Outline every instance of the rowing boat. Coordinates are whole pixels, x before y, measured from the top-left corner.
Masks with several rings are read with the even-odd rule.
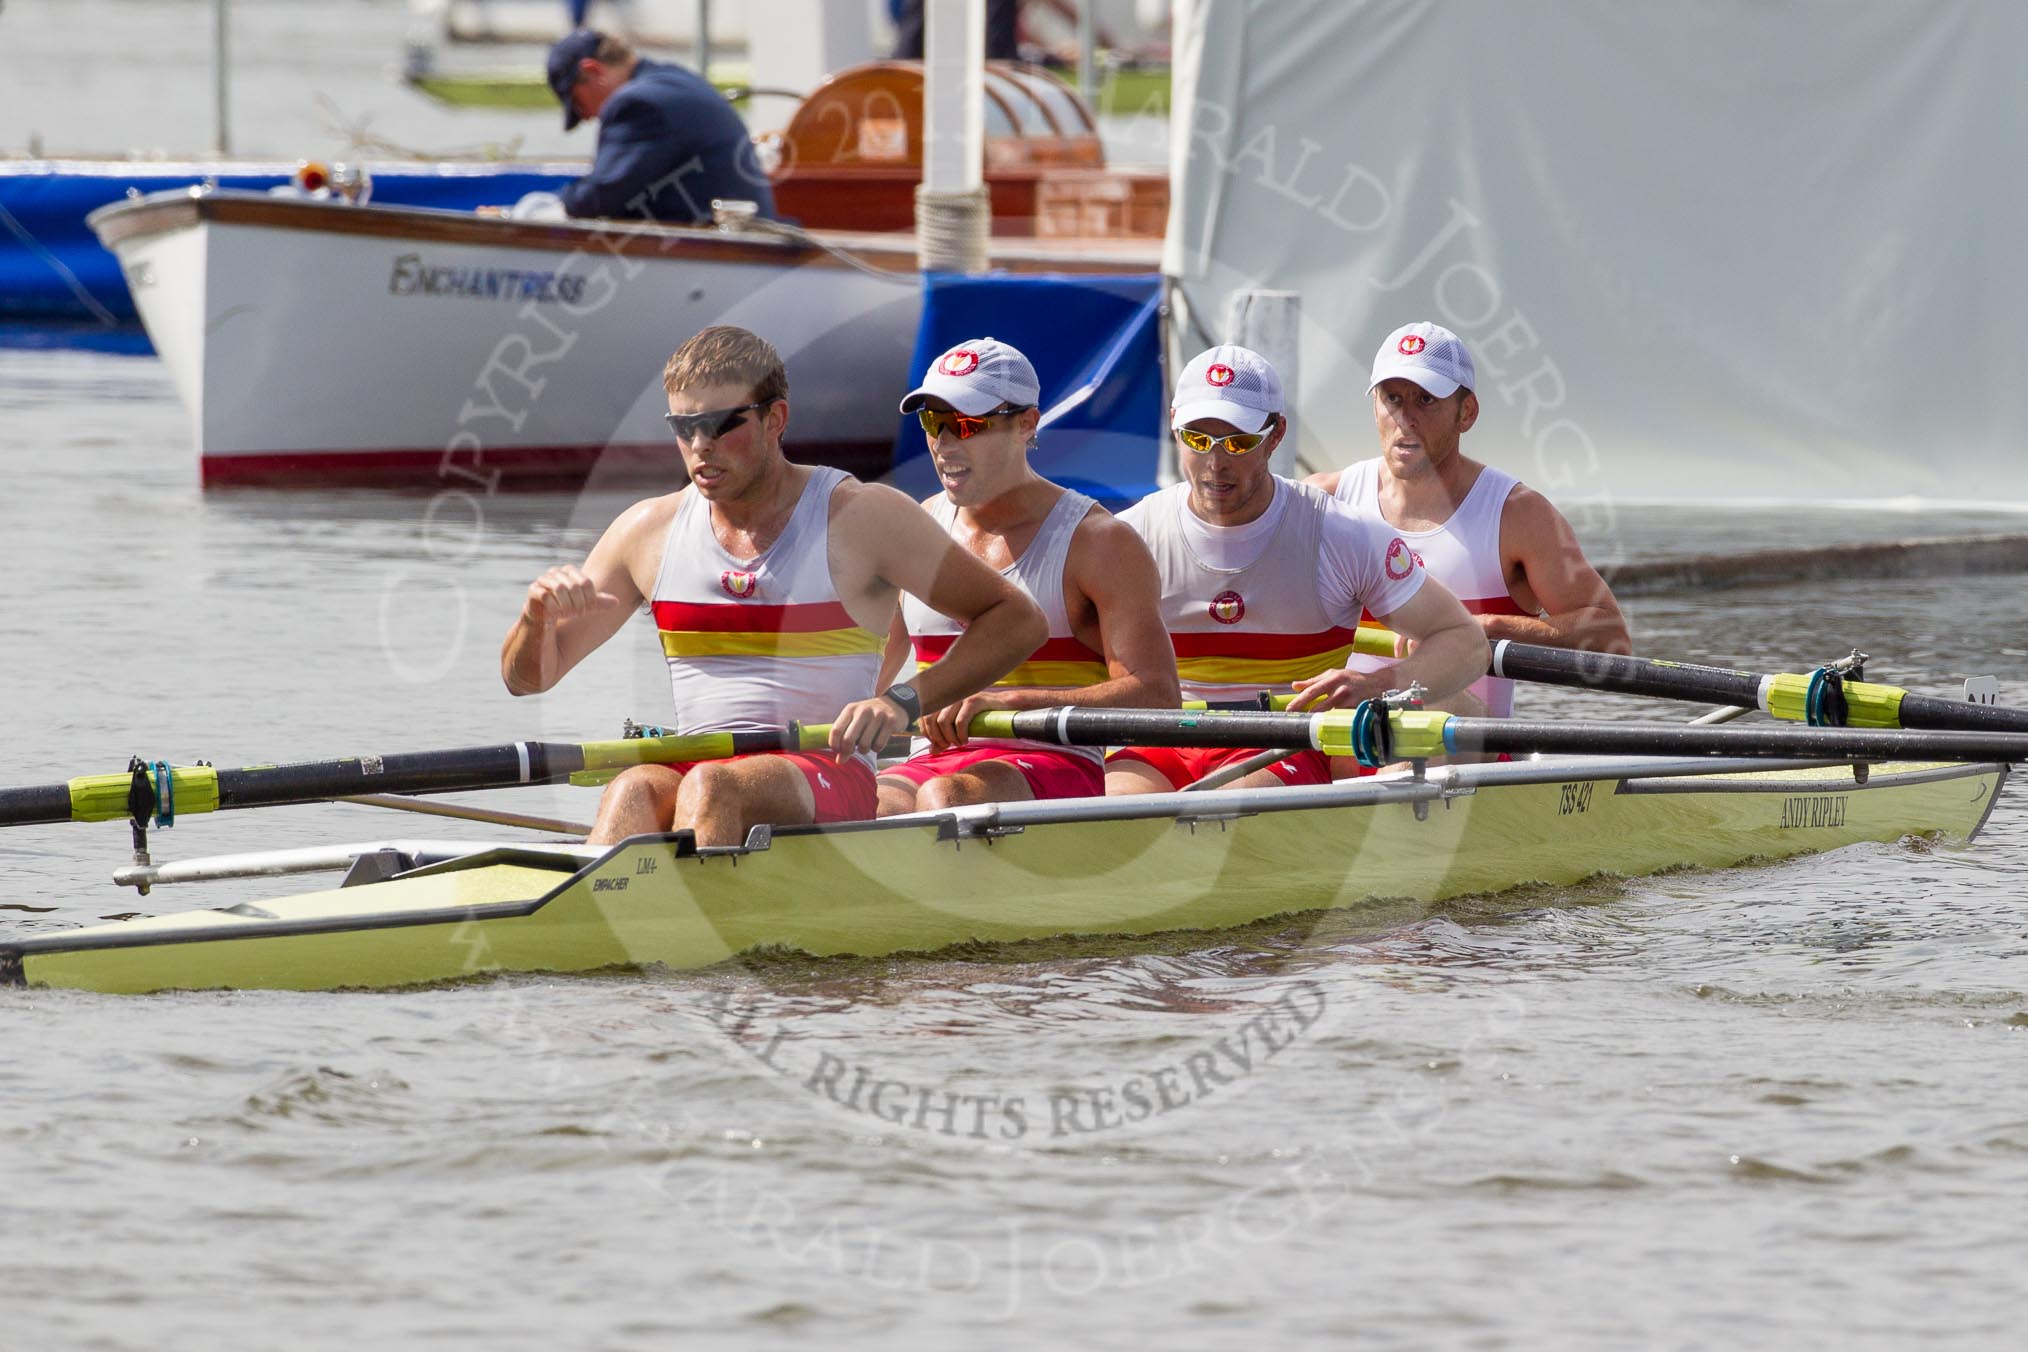
[[[293,896],[15,939],[0,946],[0,978],[117,993],[171,989],[392,987],[510,971],[576,972],[620,966],[704,967],[759,948],[873,956],[1057,936],[1221,929],[1279,915],[1408,898],[1431,902],[1529,884],[1568,885],[1596,875],[1634,876],[1685,866],[1720,867],[1914,835],[1968,840],[1985,820],[2007,776],[2002,764],[1878,765],[1859,783],[1850,765],[1715,759],[1598,759],[1453,766],[1321,786],[990,805],[849,825],[759,830],[740,848],[697,850],[687,832],[633,838],[611,848],[503,846],[434,858],[362,847],[357,853],[393,876]]]
[[[138,887],[345,868],[338,887],[0,941],[0,982],[131,993],[176,989],[394,987],[505,972],[581,972],[617,967],[701,968],[764,949],[875,957],[977,943],[1209,930],[1340,907],[1397,917],[1403,900],[1423,906],[1520,887],[1786,859],[1864,841],[1971,840],[1992,810],[2013,763],[2028,759],[2028,714],[1844,681],[1826,668],[1770,711],[1804,716],[1813,726],[1714,727],[1663,723],[1546,723],[1453,717],[1399,698],[1336,711],[1062,709],[980,714],[971,732],[1085,745],[1305,747],[1403,767],[1340,783],[979,805],[826,826],[756,827],[739,847],[699,847],[688,831],[633,837],[607,849],[579,844],[372,843],[157,865],[146,860],[146,825],[193,813],[352,797],[369,788],[414,794],[597,777],[632,764],[824,745],[825,727],[500,746],[237,769],[136,762],[126,772],[0,792],[0,824],[131,819],[138,863],[115,877]],[[1795,682],[1654,662],[1584,679],[1694,698],[1743,696]],[[1432,764],[1458,751],[1531,755],[1503,763]],[[1562,658],[1509,649],[1509,666],[1539,662],[1550,680]]]

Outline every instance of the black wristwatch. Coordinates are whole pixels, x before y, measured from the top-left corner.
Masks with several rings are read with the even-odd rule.
[[[901,707],[909,723],[913,724],[919,719],[921,712],[921,699],[918,691],[906,684],[895,684],[882,692],[883,697],[892,701]]]

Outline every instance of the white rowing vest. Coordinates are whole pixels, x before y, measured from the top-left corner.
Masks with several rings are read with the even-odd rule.
[[[1507,587],[1501,547],[1501,521],[1507,497],[1520,481],[1504,471],[1485,465],[1464,499],[1443,524],[1425,531],[1397,529],[1431,577],[1449,588],[1471,614],[1532,615],[1511,597]],[[1343,470],[1335,496],[1354,510],[1382,515],[1378,491],[1379,459],[1361,461]],[[1496,718],[1512,715],[1514,681],[1487,675],[1468,687]],[[1354,670],[1373,671],[1394,665],[1394,659],[1355,654],[1350,665]]]
[[[885,639],[857,624],[842,603],[831,575],[827,543],[831,492],[849,476],[834,468],[815,466],[782,534],[755,559],[736,559],[720,544],[711,527],[710,503],[697,492],[686,493],[666,536],[651,603],[670,675],[677,727],[682,731],[753,731],[795,723],[829,723],[847,703],[872,697]]]
[[[1048,622],[1048,639],[996,686],[1072,688],[1102,683],[1110,674],[1105,658],[1074,636],[1065,598],[1064,571],[1074,534],[1095,504],[1093,498],[1064,489],[1021,556],[1000,572],[1038,604]],[[905,593],[900,611],[909,634],[918,671],[931,666],[946,653],[964,626]],[[1064,747],[1022,739],[975,739],[966,746],[1047,749],[1102,762],[1102,748]],[[944,493],[927,501],[925,508],[946,531],[954,534],[957,508]],[[926,739],[916,738],[911,753],[920,756],[931,748]]]
[[[1357,634],[1328,615],[1319,584],[1320,543],[1331,498],[1312,486],[1281,479],[1277,489],[1286,496],[1280,521],[1261,556],[1242,569],[1215,568],[1201,560],[1188,542],[1182,514],[1189,512],[1187,483],[1156,492],[1131,509],[1126,518],[1141,533],[1155,559],[1161,583],[1161,614],[1175,650],[1184,699],[1245,702],[1265,691],[1287,695],[1291,682],[1344,666]]]

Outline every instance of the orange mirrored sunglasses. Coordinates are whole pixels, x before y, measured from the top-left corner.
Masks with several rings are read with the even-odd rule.
[[[1001,406],[981,416],[966,415],[953,411],[944,411],[925,407],[918,410],[917,416],[921,426],[931,438],[939,438],[947,431],[954,433],[959,440],[967,440],[984,430],[993,418],[1009,414],[1019,414],[1029,406]]]

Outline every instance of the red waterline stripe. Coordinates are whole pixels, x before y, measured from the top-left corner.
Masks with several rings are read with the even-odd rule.
[[[477,449],[397,448],[370,450],[314,450],[202,456],[200,462],[201,483],[207,488],[260,486],[283,487],[459,488],[482,491],[490,487],[497,472],[499,487],[525,489],[580,486],[596,475],[600,482],[677,485],[685,479],[680,455],[671,442],[592,445],[504,446]],[[863,478],[878,478],[891,466],[892,442],[804,442],[785,448],[791,460],[803,463],[835,465]]]

